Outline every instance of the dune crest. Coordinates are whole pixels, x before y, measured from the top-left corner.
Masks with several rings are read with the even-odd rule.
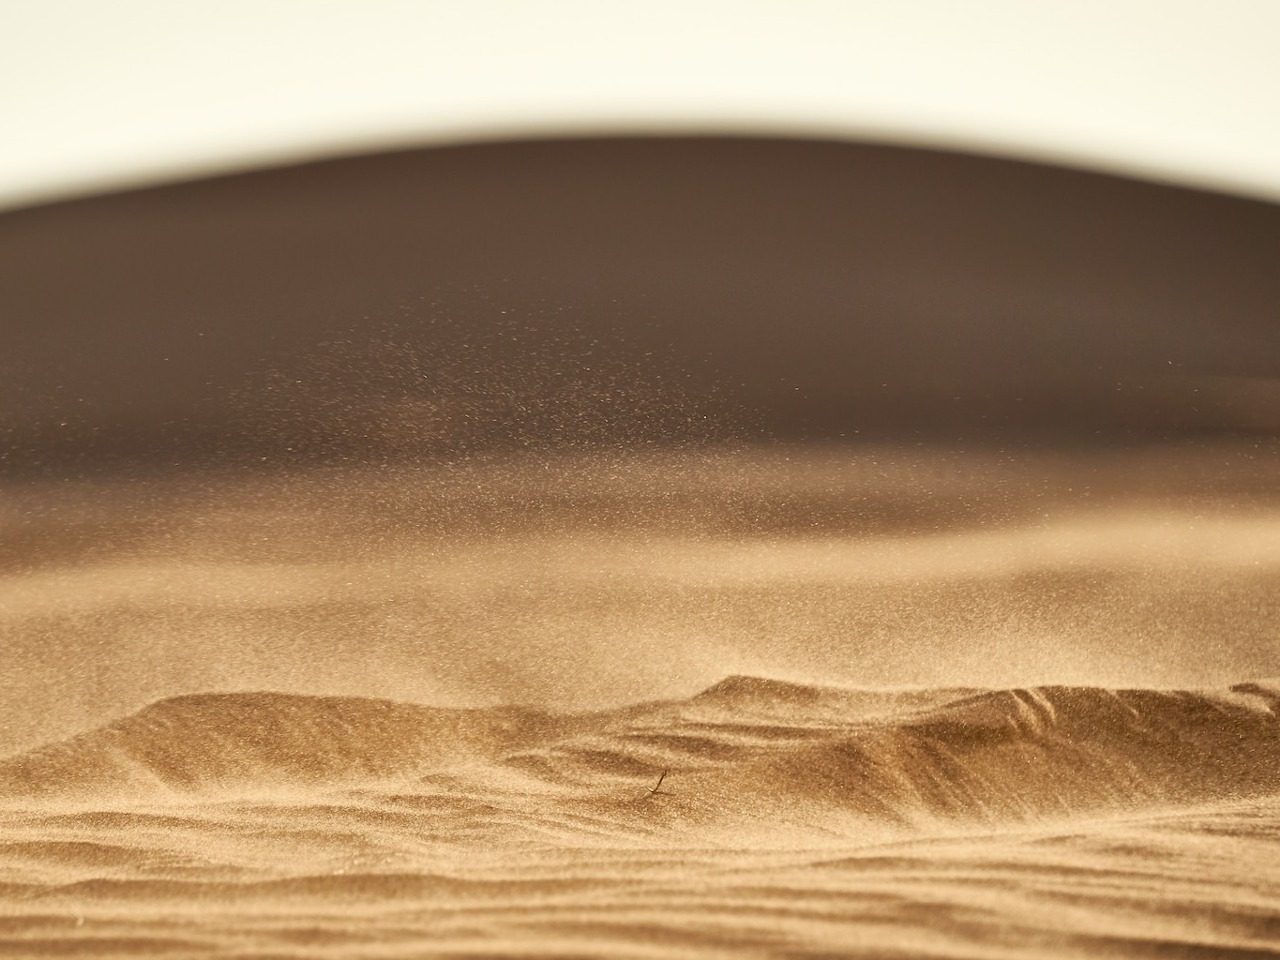
[[[262,693],[197,694],[166,699],[89,733],[0,762],[0,787],[7,798],[228,797],[289,788],[321,792],[346,789],[405,795],[515,797],[532,793],[562,807],[608,817],[618,799],[633,798],[663,770],[670,770],[671,797],[660,809],[642,814],[652,829],[749,822],[787,827],[823,823],[827,829],[857,831],[870,823],[925,832],[946,823],[1022,821],[1127,809],[1259,796],[1280,791],[1280,687],[1264,682],[1243,683],[1222,691],[1134,690],[1057,686],[1002,690],[858,690],[733,675],[688,699],[586,714],[554,714],[526,708],[452,709],[362,698]]]
[[[225,790],[362,783],[393,777],[454,759],[494,754],[564,732],[566,721],[539,710],[515,707],[467,710],[442,708],[369,698],[266,693],[207,693],[178,696],[158,701],[129,716],[68,740],[34,749],[0,763],[0,791],[10,796],[100,794],[105,791],[129,795],[204,793]]]

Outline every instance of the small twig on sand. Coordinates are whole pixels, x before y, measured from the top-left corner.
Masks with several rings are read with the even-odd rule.
[[[650,797],[661,793],[665,794],[667,792],[659,790],[669,771],[669,767],[668,769],[664,769],[657,782],[650,790],[646,796]]]

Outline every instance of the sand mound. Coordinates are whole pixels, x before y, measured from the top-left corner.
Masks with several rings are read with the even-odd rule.
[[[825,717],[840,721],[873,716],[896,715],[912,709],[943,704],[980,691],[966,688],[854,689],[790,682],[767,678],[735,675],[727,677],[692,698],[690,703],[705,708],[719,709],[735,715],[775,716],[782,719],[800,716],[809,720]]]
[[[1118,690],[1073,687],[1048,687],[992,692],[965,698],[904,720],[768,759],[760,772],[775,783],[803,779],[827,801],[881,810],[910,821],[944,818],[995,821],[1080,814],[1110,808],[1197,802],[1263,794],[1280,790],[1280,725],[1272,701],[1182,691]]]
[[[0,763],[0,781],[7,796],[208,795],[287,788],[359,790],[404,799],[484,798],[496,816],[581,817],[597,822],[618,820],[617,805],[638,802],[663,770],[669,770],[665,793],[625,819],[638,829],[755,826],[857,832],[877,824],[889,829],[927,830],[943,822],[984,822],[1066,817],[1102,810],[1238,798],[1280,791],[1280,697],[1274,684],[1253,683],[1207,692],[1055,687],[989,691],[858,691],[733,676],[687,700],[586,715],[555,716],[527,709],[453,710],[377,700],[268,694],[207,694],[168,699],[93,732]]]
[[[205,792],[221,789],[258,789],[292,785],[360,783],[405,775],[464,756],[487,756],[565,733],[567,721],[533,709],[456,710],[356,697],[318,697],[272,693],[228,693],[179,696],[158,702],[132,715],[67,741],[32,750],[0,764],[0,792],[9,795],[82,794],[113,790],[129,794],[170,791]]]
[[[612,797],[644,795],[645,782],[670,769],[659,810],[644,813],[660,828],[722,827],[860,835],[877,828],[913,834],[973,823],[992,824],[1066,818],[1101,812],[1259,796],[1280,791],[1280,703],[1265,685],[1241,685],[1226,691],[1195,692],[1059,687],[990,691],[851,691],[735,676],[680,704],[663,705],[620,722],[509,755],[502,764],[578,798],[594,798],[598,807]]]

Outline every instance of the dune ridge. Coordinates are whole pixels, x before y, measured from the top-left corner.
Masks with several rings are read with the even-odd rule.
[[[1183,805],[1280,793],[1280,682],[1259,681],[1206,691],[1051,686],[1000,690],[858,690],[731,676],[686,700],[649,703],[593,713],[555,714],[528,708],[452,709],[362,698],[263,693],[196,694],[166,699],[101,728],[0,762],[0,795],[12,801],[41,798],[101,802],[104,797],[217,799],[287,789],[314,791],[355,790],[380,797],[485,798],[494,808],[525,809],[533,796],[542,811],[609,819],[618,803],[632,803],[666,769],[670,791],[632,820],[654,830],[749,822],[783,829],[803,823],[854,832],[871,823],[918,832],[948,823],[1022,821],[1144,806]]]
[[[484,756],[560,734],[569,721],[533,708],[449,709],[370,698],[267,693],[207,693],[169,697],[123,718],[70,739],[27,751],[0,763],[1,793],[70,796],[111,791],[126,795],[196,794],[239,788],[361,783],[402,775],[417,768],[462,757]]]

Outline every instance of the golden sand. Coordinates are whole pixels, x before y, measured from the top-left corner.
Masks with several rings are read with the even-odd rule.
[[[1280,682],[1280,609],[1280,469],[1273,454],[1246,445],[1083,454],[777,448],[330,469],[244,476],[139,477],[10,486],[0,504],[0,718],[0,956],[346,958],[465,956],[1086,958],[1280,957]]]

